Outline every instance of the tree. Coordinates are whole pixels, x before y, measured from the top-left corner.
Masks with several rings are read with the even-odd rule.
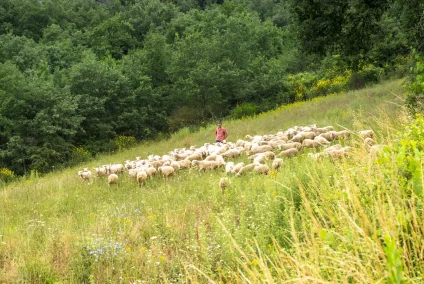
[[[346,60],[350,62],[351,68],[357,69],[360,59],[366,57],[369,50],[371,50],[374,44],[372,41],[373,35],[378,32],[379,22],[382,15],[389,7],[390,1],[388,0],[369,1],[363,0],[355,0],[343,1],[339,0],[327,1],[301,0],[303,1],[291,1],[291,8],[296,24],[297,35],[302,48],[306,52],[324,56],[328,54],[340,54],[344,56]]]

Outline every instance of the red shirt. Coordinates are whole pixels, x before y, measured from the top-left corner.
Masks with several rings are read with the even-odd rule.
[[[216,135],[216,140],[220,141],[225,140],[227,136],[227,132],[225,128],[221,127],[222,128],[217,128],[215,133]]]

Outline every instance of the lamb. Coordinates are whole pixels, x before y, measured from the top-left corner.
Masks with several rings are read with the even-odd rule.
[[[196,152],[192,154],[185,158],[187,160],[193,161],[194,160],[199,160],[203,159],[203,154],[200,152]]]
[[[109,174],[114,174],[121,173],[123,172],[125,168],[123,164],[114,164],[110,165],[108,165],[107,164],[106,169]]]
[[[334,132],[335,131],[328,131],[330,132],[322,133],[317,137],[321,137],[327,140],[328,141],[332,141],[336,139]]]
[[[329,145],[330,143],[328,140],[323,137],[319,136],[316,136],[314,139],[314,140],[323,145]]]
[[[368,152],[372,155],[374,156],[378,156],[380,152],[384,147],[386,145],[379,144],[375,144],[374,140],[372,138],[368,137],[364,139],[364,145],[367,151]]]
[[[226,162],[225,169],[227,175],[231,174],[231,172],[235,165],[234,162],[228,162],[227,164]]]
[[[350,131],[346,130],[342,130],[340,131],[332,131],[333,135],[335,136],[335,140],[337,140],[341,138],[349,138],[351,134]]]
[[[302,143],[302,147],[313,148],[317,148],[323,145],[318,142],[318,141],[310,139],[305,139]]]
[[[269,171],[270,170],[268,165],[264,164],[258,164],[251,170],[256,173],[263,174],[267,175]]]
[[[375,139],[375,134],[373,130],[363,130],[359,132],[359,134],[363,139],[370,138]]]
[[[162,173],[165,178],[168,178],[169,176],[174,174],[175,173],[175,169],[171,166],[162,166],[157,169]]]
[[[225,152],[221,154],[224,157],[230,158],[234,158],[240,156],[242,152],[236,149],[230,149]]]
[[[136,178],[137,182],[141,185],[144,185],[146,182],[148,176],[145,170],[142,170],[138,172]]]
[[[152,178],[152,177],[156,175],[157,171],[155,167],[151,166],[150,166],[146,168],[145,171],[148,176]]]
[[[129,169],[128,172],[128,177],[131,178],[136,178],[138,173],[139,172],[143,170],[142,168],[137,168],[133,169]]]
[[[226,188],[231,184],[230,179],[226,177],[222,177],[219,182],[219,186],[221,189],[222,193],[224,193]]]
[[[245,165],[245,163],[243,162],[241,162],[235,165],[234,166],[231,172],[231,173],[236,174],[240,171],[240,169],[244,167]]]
[[[296,148],[290,148],[292,149],[288,149],[281,152],[277,155],[275,156],[278,157],[292,157],[296,156],[299,152]]]
[[[97,176],[99,177],[101,176],[105,176],[107,175],[107,171],[105,167],[96,168],[98,167],[94,168],[95,171]]]
[[[250,163],[252,164],[249,164],[245,166],[244,166],[237,172],[236,176],[240,176],[249,171],[253,170],[254,167],[258,165],[254,163]]]
[[[199,167],[199,172],[203,170],[203,171],[207,169],[214,169],[218,168],[220,164],[216,161],[201,161],[195,160],[193,161],[192,162],[192,166],[194,166],[198,165]]]
[[[119,179],[119,178],[117,174],[110,174],[108,177],[108,185],[111,186],[113,184],[117,184]]]
[[[283,161],[281,158],[277,158],[273,160],[272,165],[272,169],[277,170],[277,171],[281,168]]]
[[[267,145],[264,145],[260,146],[255,146],[250,149],[249,153],[260,153],[268,151],[272,151],[274,149],[271,146]]]
[[[182,160],[177,162],[180,164],[180,169],[183,168],[190,168],[191,166],[191,161],[189,160]]]
[[[86,168],[84,168],[83,171],[78,171],[78,174],[83,181],[90,181],[92,175],[91,171],[90,171]]]
[[[290,149],[295,148],[299,150],[303,147],[302,146],[301,143],[297,142],[288,142],[290,143],[281,144],[278,148],[281,150],[286,150]]]

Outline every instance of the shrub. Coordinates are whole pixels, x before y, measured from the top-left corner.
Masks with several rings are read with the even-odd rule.
[[[82,147],[73,147],[69,163],[70,165],[74,165],[85,162],[91,159],[92,158],[92,154],[89,151]]]
[[[135,137],[131,136],[118,135],[114,140],[115,143],[118,149],[118,150],[122,150],[130,148],[136,145],[136,141]]]
[[[13,171],[12,171],[7,168],[0,168],[0,181],[6,183],[11,181],[15,179],[15,175]]]
[[[251,103],[244,103],[239,105],[238,105],[231,111],[231,115],[230,116],[235,119],[240,119],[240,118],[253,116],[258,113],[258,108],[255,104]]]
[[[406,103],[409,109],[413,113],[424,113],[424,62],[423,58],[418,55],[415,55],[415,61],[416,59],[415,67],[411,68],[412,73],[409,86],[407,86],[408,93]]]
[[[382,156],[379,160],[379,165],[387,165],[389,160],[394,156],[396,162],[396,166],[399,172],[399,180],[407,190],[413,190],[415,194],[422,195],[423,185],[423,175],[421,170],[422,166],[422,161],[424,154],[424,118],[420,115],[417,116],[413,122],[406,126],[405,131],[400,136],[392,148],[388,148],[383,151]]]

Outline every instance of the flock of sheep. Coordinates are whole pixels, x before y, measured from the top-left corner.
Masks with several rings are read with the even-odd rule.
[[[261,174],[267,174],[272,169],[278,171],[283,164],[283,160],[300,154],[305,147],[317,150],[307,155],[314,160],[326,158],[337,159],[346,158],[353,147],[348,146],[344,147],[337,143],[338,140],[348,138],[354,133],[347,130],[335,131],[332,126],[320,127],[312,126],[296,126],[274,134],[258,135],[254,136],[246,135],[244,140],[240,139],[235,142],[229,142],[212,144],[206,143],[202,147],[179,148],[161,156],[152,154],[145,159],[138,157],[134,160],[128,160],[123,164],[104,165],[94,169],[97,177],[106,176],[109,186],[118,183],[120,175],[126,173],[129,178],[136,180],[138,184],[144,185],[148,179],[160,174],[166,179],[172,175],[176,175],[179,171],[190,168],[198,168],[199,172],[224,168],[227,175],[240,176],[250,172]],[[364,146],[371,153],[379,151],[382,145],[375,145],[375,134],[373,130],[364,130],[356,133],[363,140]],[[78,172],[79,177],[84,181],[92,180],[92,172],[86,168]],[[223,192],[229,184],[229,177],[222,177],[219,182],[219,186]],[[231,160],[246,155],[251,162],[247,164],[243,162],[236,163]],[[316,151],[322,149],[321,153]]]

